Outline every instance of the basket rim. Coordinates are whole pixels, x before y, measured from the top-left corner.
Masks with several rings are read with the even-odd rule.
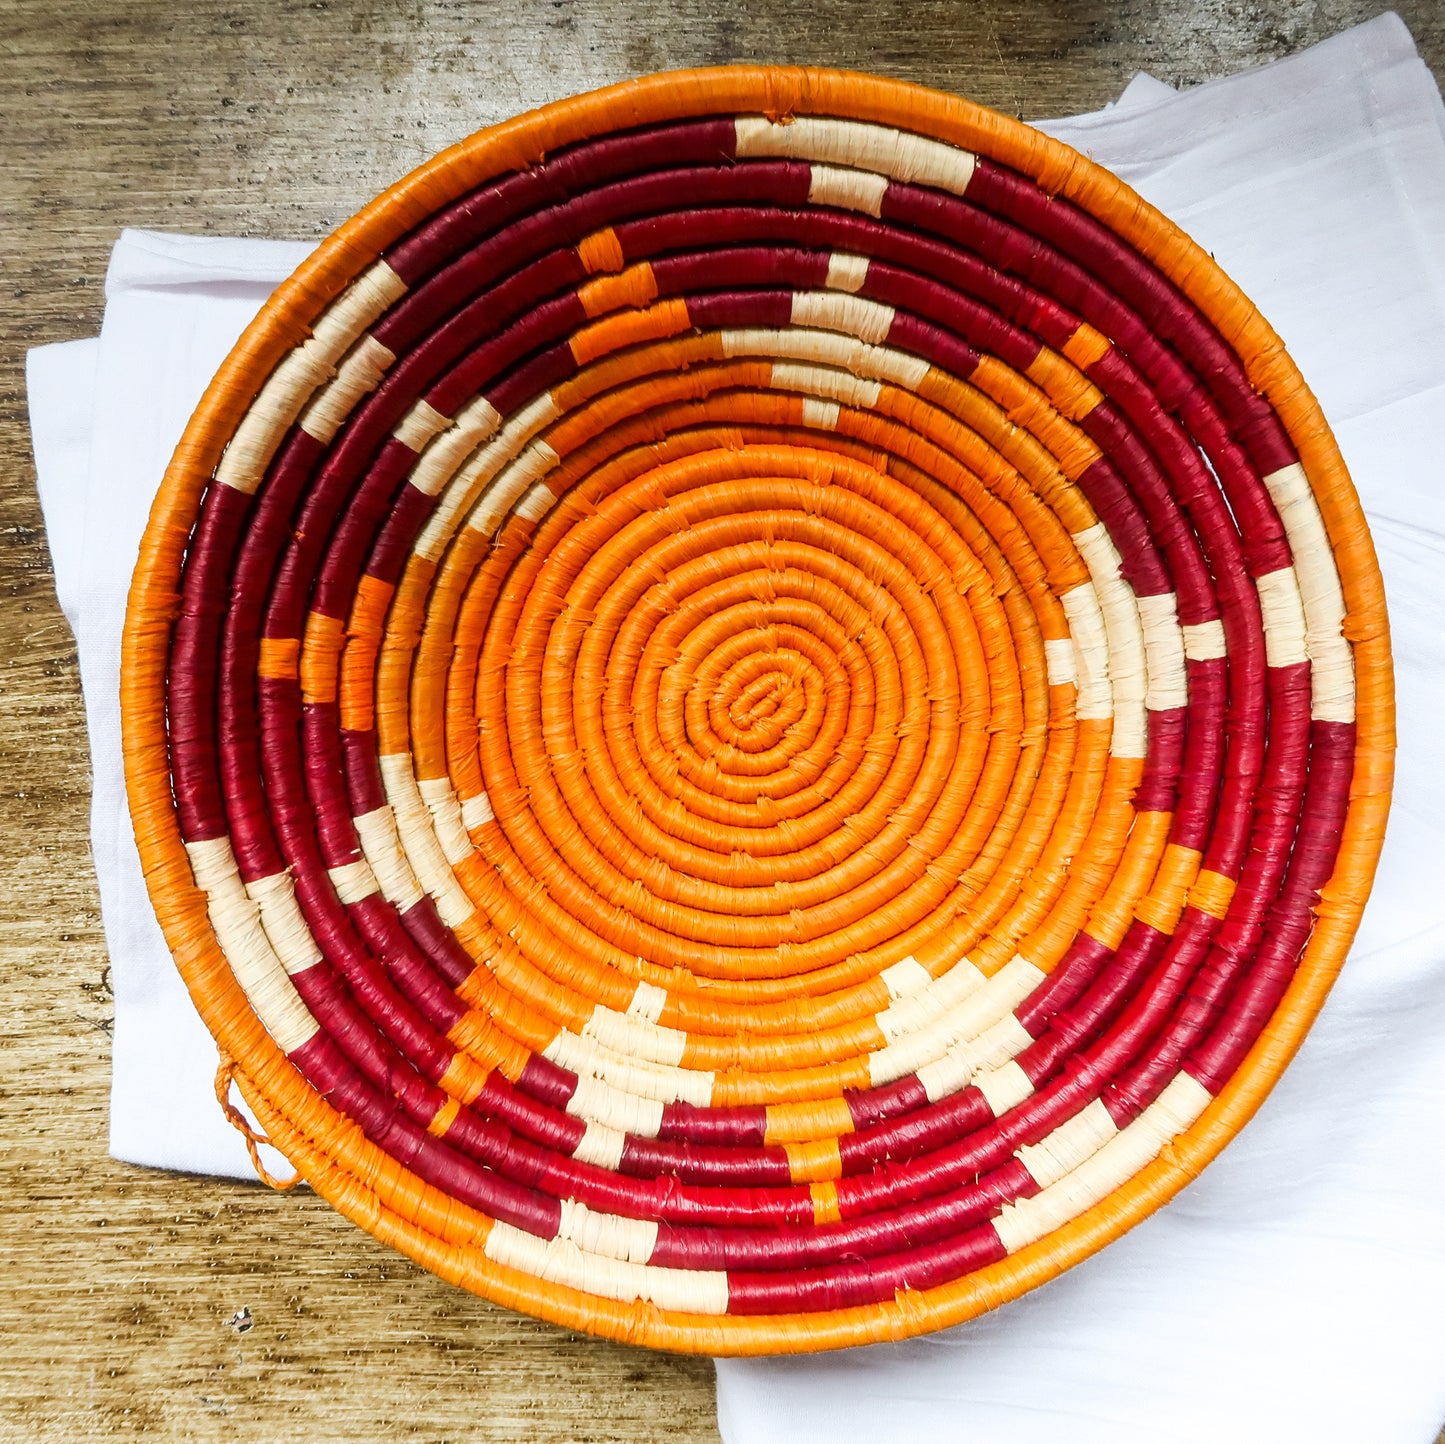
[[[821,1349],[898,1339],[966,1320],[1021,1295],[1101,1249],[1171,1198],[1200,1172],[1248,1121],[1296,1051],[1344,961],[1373,879],[1388,813],[1394,743],[1393,683],[1383,585],[1357,495],[1318,404],[1269,324],[1199,246],[1116,177],[1061,142],[983,106],[912,83],[835,69],[746,65],[668,71],[557,101],[478,132],[442,152],[385,191],[329,237],[264,306],[209,385],[174,454],[151,512],[129,596],[122,645],[122,737],[129,799],[146,883],[161,926],[193,999],[266,1133],[337,1210],[442,1277],[504,1305],[608,1338],[683,1352],[745,1354]],[[1340,573],[1358,683],[1357,741],[1348,812],[1335,871],[1321,896],[1313,932],[1284,998],[1245,1059],[1197,1123],[1126,1184],[1062,1228],[1007,1258],[937,1288],[898,1294],[891,1302],[816,1313],[766,1316],[700,1316],[617,1303],[529,1277],[466,1249],[468,1228],[449,1214],[446,1195],[408,1174],[392,1183],[379,1165],[386,1156],[303,1081],[257,1019],[212,934],[204,895],[193,880],[173,808],[165,728],[165,665],[180,570],[194,515],[227,439],[275,364],[309,334],[309,323],[388,244],[456,195],[574,141],[666,119],[758,112],[777,122],[799,115],[831,115],[885,124],[962,146],[1022,171],[1046,191],[1075,201],[1140,251],[1192,301],[1235,349],[1250,381],[1276,408],[1313,487]]]

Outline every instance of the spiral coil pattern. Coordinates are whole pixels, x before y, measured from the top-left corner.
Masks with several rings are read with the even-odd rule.
[[[526,116],[443,155],[345,228],[261,315],[192,422],[148,531],[128,622],[124,687],[132,803],[153,897],[185,977],[267,1134],[337,1206],[448,1277],[520,1308],[621,1338],[708,1351],[812,1348],[921,1331],[984,1309],[1061,1270],[1157,1206],[1226,1141],[1284,1064],[1341,959],[1368,888],[1388,794],[1389,671],[1383,608],[1367,535],[1326,428],[1271,334],[1207,259],[1110,177],[1025,127],[927,91],[824,72],[730,70],[659,77]]]

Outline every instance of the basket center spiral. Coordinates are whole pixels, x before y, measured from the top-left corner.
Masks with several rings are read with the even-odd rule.
[[[994,721],[1007,728],[969,594],[986,591],[986,575],[945,519],[916,494],[866,465],[803,450],[762,447],[701,451],[603,494],[560,504],[516,566],[510,588],[531,587],[524,601],[493,616],[481,646],[477,703],[486,752],[484,778],[499,827],[553,896],[576,896],[575,917],[599,937],[665,970],[680,963],[699,976],[778,976],[837,963],[926,919],[979,850],[968,824]],[[996,600],[983,619],[1000,626]]]

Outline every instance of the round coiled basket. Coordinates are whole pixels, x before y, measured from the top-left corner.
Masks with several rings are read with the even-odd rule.
[[[1293,1053],[1343,959],[1368,891],[1388,808],[1393,708],[1383,593],[1362,514],[1326,423],[1275,335],[1209,257],[1113,176],[1032,128],[958,99],[896,82],[818,69],[731,68],[659,75],[552,105],[473,136],[409,176],[336,233],[265,306],[204,396],[157,497],[129,601],[122,675],[127,785],[150,893],[179,967],[223,1054],[218,1094],[253,1143],[265,1137],[338,1209],[443,1277],[516,1309],[640,1345],[716,1353],[805,1351],[918,1334],[998,1306],[1094,1252],[1171,1197],[1239,1130]],[[264,1133],[228,1101],[234,1081]]]

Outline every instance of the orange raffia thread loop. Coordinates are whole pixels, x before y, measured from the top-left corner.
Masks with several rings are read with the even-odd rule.
[[[288,1191],[296,1187],[304,1177],[298,1168],[289,1179],[278,1178],[267,1169],[260,1156],[258,1145],[263,1144],[273,1148],[277,1147],[274,1141],[264,1133],[255,1129],[247,1118],[231,1100],[231,1091],[238,1065],[224,1050],[218,1050],[219,1061],[214,1084],[216,1097],[227,1120],[242,1134],[254,1169],[260,1181],[276,1191]]]

